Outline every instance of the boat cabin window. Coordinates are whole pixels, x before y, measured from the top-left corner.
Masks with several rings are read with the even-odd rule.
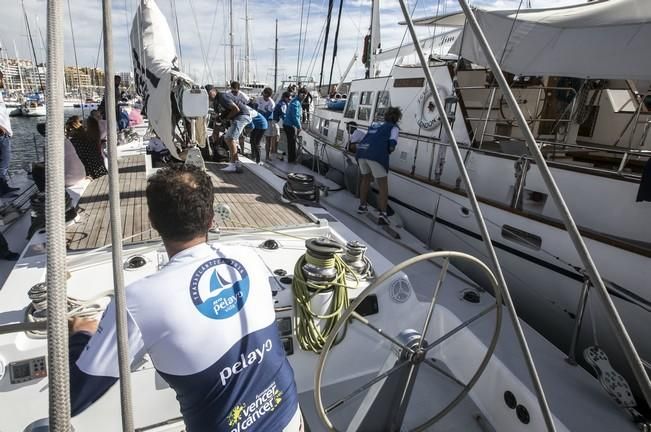
[[[390,93],[389,91],[381,91],[378,92],[375,112],[374,121],[384,121],[384,114],[387,108],[391,106]]]
[[[329,121],[330,120],[325,119],[323,119],[321,123],[321,129],[320,131],[321,135],[328,137]]]
[[[345,118],[349,118],[353,119],[355,116],[358,104],[359,104],[359,93],[353,92],[349,94],[347,105],[345,109],[344,116]]]
[[[368,121],[370,119],[373,101],[373,92],[361,92],[360,104],[357,117],[358,120]]]

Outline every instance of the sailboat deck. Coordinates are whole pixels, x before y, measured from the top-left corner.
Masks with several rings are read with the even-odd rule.
[[[252,228],[273,227],[306,223],[310,220],[295,208],[281,202],[277,192],[245,167],[242,174],[220,172],[221,164],[208,163],[207,168],[212,177],[215,190],[215,205],[226,203],[231,210],[230,218],[220,222],[220,226],[231,228]],[[123,157],[119,161],[120,208],[122,221],[123,241],[125,245],[159,239],[158,233],[152,229],[148,217],[148,209],[145,196],[146,180],[144,155]],[[109,213],[108,177],[104,176],[91,182],[79,200],[79,214],[77,222],[67,228],[67,244],[69,250],[93,249],[110,244],[111,240]]]

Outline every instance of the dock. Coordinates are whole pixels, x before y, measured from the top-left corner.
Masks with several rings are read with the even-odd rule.
[[[293,206],[281,202],[279,193],[244,166],[242,173],[225,173],[219,170],[225,165],[210,162],[206,164],[215,189],[214,205],[227,204],[231,211],[230,218],[220,222],[220,226],[230,228],[266,228],[307,223],[311,221]],[[119,165],[120,204],[124,245],[153,241],[160,238],[158,234],[150,225],[145,193],[146,186],[145,155],[136,155],[120,158]],[[76,222],[68,227],[66,234],[68,250],[72,251],[93,249],[105,246],[111,243],[109,216],[108,176],[104,176],[91,182],[82,195],[78,203],[79,211]]]

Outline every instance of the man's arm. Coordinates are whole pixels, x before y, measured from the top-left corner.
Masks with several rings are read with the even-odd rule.
[[[81,413],[106,393],[119,377],[118,367],[117,344],[114,303],[111,301],[98,325],[96,321],[78,320],[73,321],[69,343],[70,387],[71,415],[75,416]],[[130,359],[139,358],[144,354],[144,344],[141,333],[130,314],[128,314],[129,345]]]
[[[69,341],[69,357],[70,379],[71,405],[71,415],[75,416],[83,411],[104,394],[118,379],[113,377],[94,376],[85,374],[79,368],[76,363],[83,352],[92,336],[96,331],[98,322],[94,320],[87,320],[75,319],[71,324],[71,335]]]
[[[390,133],[389,146],[389,153],[392,153],[395,149],[399,135],[399,128],[396,126],[394,126],[391,131]]]
[[[228,111],[229,109],[226,119],[231,120],[235,118],[240,112],[240,110],[238,106],[234,102],[230,101],[229,100]]]

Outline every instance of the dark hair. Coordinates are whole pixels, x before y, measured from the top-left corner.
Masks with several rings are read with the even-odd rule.
[[[286,98],[291,98],[291,93],[288,91],[286,91],[282,93],[282,97],[283,99]]]
[[[164,240],[181,241],[188,241],[200,236],[206,235],[211,226],[214,214],[213,205],[213,185],[209,176],[203,170],[191,165],[176,165],[160,169],[148,179],[146,194],[151,224],[159,233]]]
[[[231,89],[238,90],[240,89],[240,83],[237,81],[232,81],[230,85]]]
[[[100,131],[99,122],[90,114],[86,120],[86,134],[89,142],[97,148],[100,148],[101,135]]]
[[[389,107],[384,114],[384,120],[388,122],[395,123],[396,123],[401,119],[402,115],[401,109],[398,107]]]
[[[267,87],[263,89],[262,93],[263,95],[266,94],[270,96],[274,95],[273,94],[273,89],[269,87]]]

